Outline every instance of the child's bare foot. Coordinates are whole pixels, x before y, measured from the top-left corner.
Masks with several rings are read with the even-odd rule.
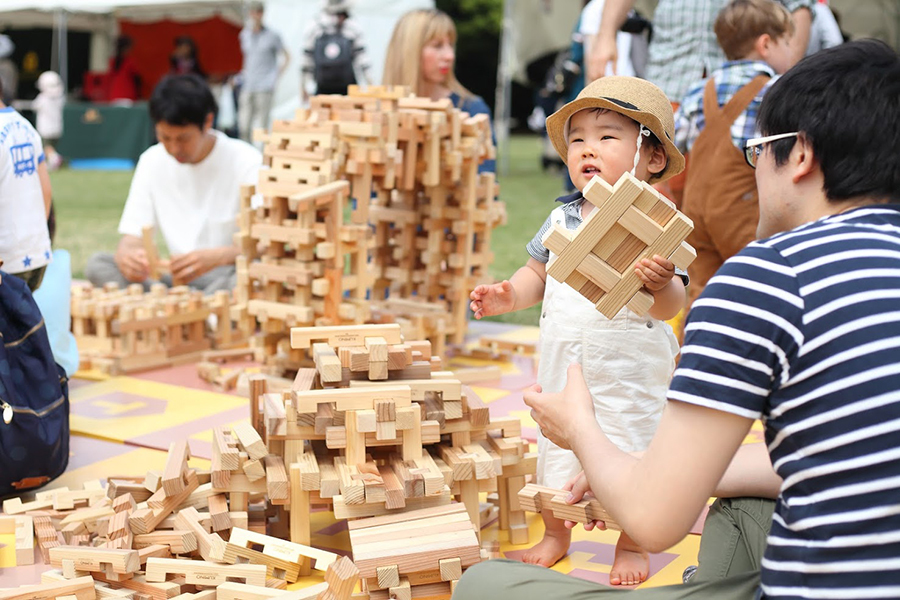
[[[571,533],[567,528],[560,531],[553,529],[547,529],[541,541],[525,553],[522,558],[523,563],[532,564],[549,568],[567,555],[571,540]]]
[[[614,562],[611,569],[609,579],[611,585],[636,585],[646,580],[649,574],[649,555],[623,532],[620,536],[616,546]]]

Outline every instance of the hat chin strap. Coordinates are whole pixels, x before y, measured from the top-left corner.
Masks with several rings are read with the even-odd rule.
[[[631,171],[631,176],[636,176],[635,172],[639,162],[640,158],[640,150],[642,145],[642,141],[643,137],[649,137],[651,133],[650,129],[646,129],[641,123],[639,133],[637,137],[636,150],[633,163],[633,167]]]

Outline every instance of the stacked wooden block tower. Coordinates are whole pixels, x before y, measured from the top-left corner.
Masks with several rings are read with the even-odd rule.
[[[170,365],[195,360],[214,343],[221,347],[227,347],[239,342],[238,332],[233,330],[229,312],[231,303],[226,292],[207,297],[184,286],[168,289],[162,284],[156,285],[147,293],[138,283],[121,290],[113,283],[102,289],[73,285],[71,306],[72,328],[80,351],[83,368],[95,368],[114,374]],[[206,334],[206,322],[210,315],[216,315],[216,329],[212,338]]]
[[[289,470],[289,516],[291,541],[308,545],[310,505],[329,505],[337,518],[381,518],[396,514],[396,519],[375,523],[402,523],[446,515],[454,496],[462,503],[451,510],[464,510],[476,544],[481,522],[480,492],[497,493],[501,528],[507,530],[513,543],[527,543],[528,535],[524,512],[516,496],[535,467],[536,455],[527,452],[527,443],[521,439],[521,423],[515,418],[491,419],[484,403],[449,371],[442,371],[440,358],[431,354],[431,344],[426,341],[403,342],[399,324],[374,324],[354,326],[295,328],[291,330],[291,346],[310,353],[316,367],[299,370],[291,390],[265,394],[263,380],[251,380],[251,409],[255,423],[273,455],[282,455]],[[229,452],[227,440],[216,435],[215,456]],[[426,560],[424,570],[440,572],[437,559],[433,565]],[[396,587],[399,583],[371,588],[378,591]],[[430,585],[444,581],[425,578]]]
[[[370,280],[367,261],[369,237],[366,225],[345,223],[344,213],[348,200],[349,184],[345,181],[326,182],[336,160],[331,153],[338,144],[336,129],[314,124],[308,127],[293,126],[283,143],[270,142],[266,146],[266,155],[273,165],[261,171],[258,189],[262,196],[262,206],[251,208],[252,187],[243,189],[239,236],[243,253],[237,260],[236,303],[232,312],[249,336],[260,324],[260,332],[251,338],[260,360],[273,372],[296,371],[302,364],[300,354],[291,351],[285,332],[292,326],[322,324],[361,323],[369,319],[368,291]],[[323,158],[317,160],[297,158],[308,154]],[[307,163],[319,165],[323,171],[314,171]]]
[[[245,188],[238,239],[244,255],[238,262],[238,291],[235,312],[248,332],[259,322],[263,333],[253,339],[259,355],[271,369],[292,372],[302,366],[299,354],[289,347],[285,331],[293,326],[358,324],[375,321],[402,323],[409,339],[430,339],[439,355],[448,340],[460,344],[466,332],[467,291],[487,277],[491,231],[505,218],[493,174],[478,174],[478,164],[494,155],[489,122],[485,116],[471,117],[445,103],[409,96],[405,88],[372,88],[365,93],[352,88],[348,96],[317,96],[290,121],[275,121],[271,133],[256,133],[264,143],[265,165],[256,188]]]

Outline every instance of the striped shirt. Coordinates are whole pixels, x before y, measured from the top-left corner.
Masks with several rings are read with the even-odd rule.
[[[759,136],[756,120],[763,97],[777,77],[773,69],[767,63],[760,61],[743,60],[727,62],[712,73],[711,77],[715,82],[718,106],[723,107],[736,95],[738,91],[759,75],[770,76],[769,80],[747,107],[734,121],[730,130],[733,143],[743,153],[747,140]],[[682,153],[689,152],[705,126],[705,118],[703,110],[703,100],[707,79],[703,79],[692,87],[681,103],[675,114],[675,134],[673,142]]]
[[[761,584],[765,598],[900,598],[900,205],[872,205],[822,219],[769,239],[752,243],[722,266],[693,306],[688,321],[682,356],[671,385],[669,398],[764,421],[768,448],[775,471],[784,479],[762,565]]]

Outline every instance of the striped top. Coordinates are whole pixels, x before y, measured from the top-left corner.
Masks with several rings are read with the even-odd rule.
[[[900,598],[900,205],[873,205],[832,216],[750,245],[723,265],[691,310],[681,360],[671,385],[670,398],[751,418],[763,418],[770,456],[777,473],[784,479],[762,565],[761,585],[765,598]]]

